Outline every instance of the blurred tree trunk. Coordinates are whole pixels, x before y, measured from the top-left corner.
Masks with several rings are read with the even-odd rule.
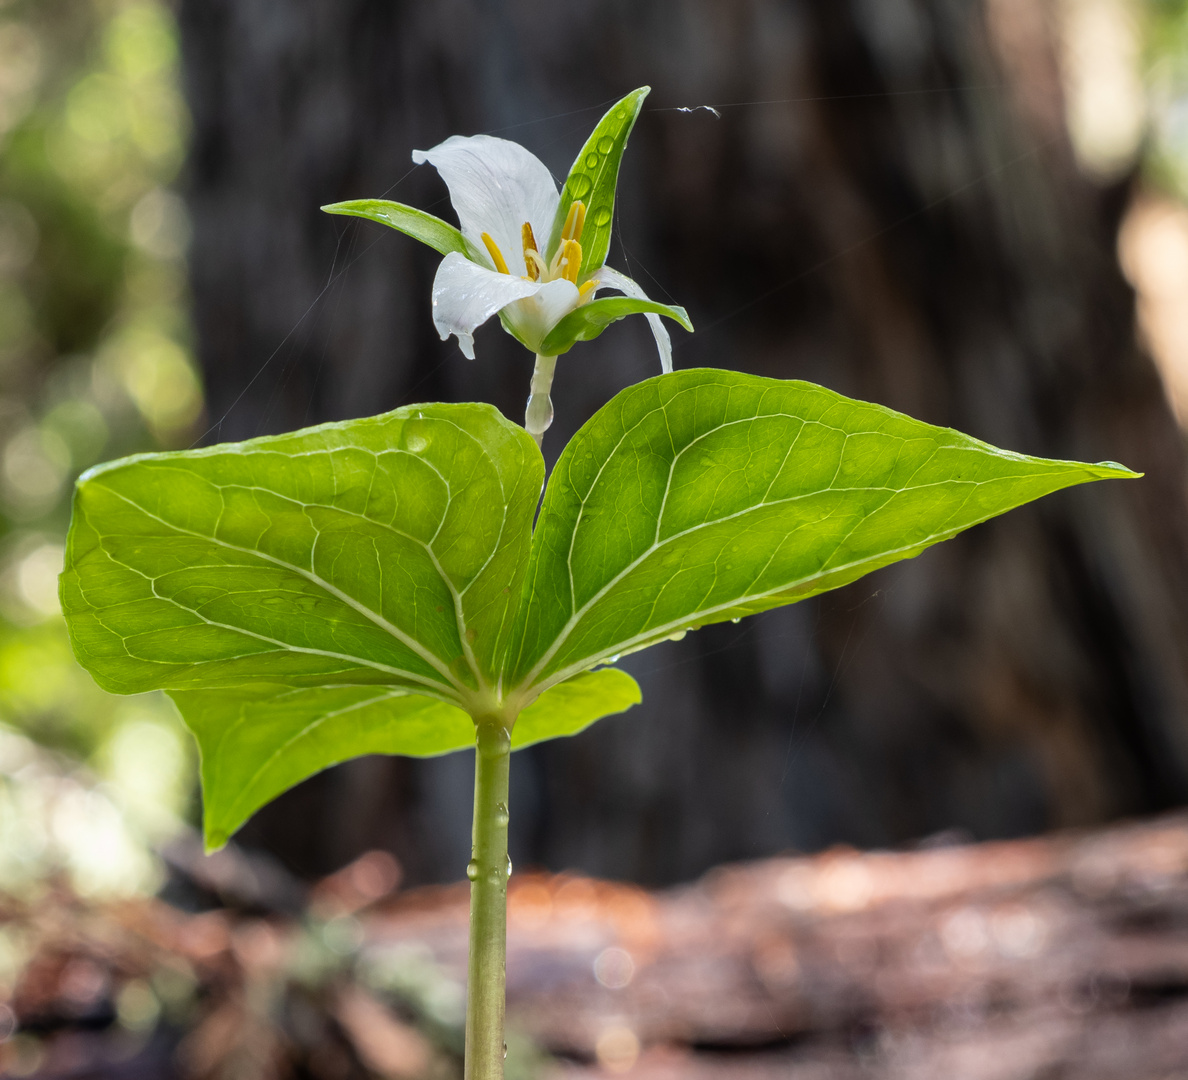
[[[449,215],[440,181],[408,158],[452,133],[494,132],[524,142],[561,175],[605,104],[645,81],[655,86],[626,157],[613,262],[689,308],[699,332],[675,337],[677,366],[720,365],[772,376],[808,378],[1027,453],[1125,461],[1148,478],[1062,493],[820,600],[704,631],[629,659],[646,704],[581,736],[518,754],[513,783],[513,859],[657,882],[689,877],[716,861],[843,841],[878,846],[955,828],[988,838],[1154,810],[1188,799],[1188,538],[1182,446],[1151,363],[1134,346],[1133,299],[1116,266],[1114,240],[1126,189],[1099,190],[1077,174],[1065,136],[1048,5],[1037,0],[769,0],[487,4],[454,0],[429,5],[372,0],[181,0],[182,41],[195,128],[189,175],[195,316],[215,438],[238,438],[430,400],[488,399],[519,420],[532,360],[494,327],[480,333],[476,363],[436,339],[428,313],[435,254],[389,231],[319,215],[320,203],[383,194]],[[458,755],[436,761],[366,760],[323,774],[260,815],[243,835],[307,871],[325,870],[376,844],[394,849],[414,880],[458,877],[468,855],[470,761]],[[658,370],[645,325],[622,323],[560,364],[549,455],[616,389]],[[723,113],[676,111],[707,102]]]

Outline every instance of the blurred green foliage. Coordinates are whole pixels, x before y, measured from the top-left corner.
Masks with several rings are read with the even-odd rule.
[[[189,228],[182,200],[171,189],[184,162],[188,119],[179,86],[177,30],[169,7],[151,0],[0,0],[0,727],[7,729],[10,752],[0,760],[0,838],[10,856],[0,860],[0,884],[38,872],[44,862],[75,866],[68,836],[108,858],[108,872],[94,878],[105,887],[119,887],[119,851],[152,841],[175,826],[193,792],[193,754],[168,701],[158,696],[118,699],[101,692],[73,661],[59,612],[56,588],[73,479],[90,464],[134,451],[188,445],[201,430],[202,390],[191,358],[183,268]],[[26,749],[35,743],[58,753],[49,772],[60,779],[80,761],[85,788],[118,809],[111,827],[129,834],[105,840],[68,824],[73,818],[46,793],[44,760],[35,768]],[[129,885],[143,884],[143,860],[125,860]]]

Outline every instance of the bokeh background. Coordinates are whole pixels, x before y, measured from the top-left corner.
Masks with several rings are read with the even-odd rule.
[[[1188,10],[1181,0],[752,0],[745,3],[391,3],[373,0],[8,0],[0,4],[0,889],[22,891],[57,873],[91,894],[153,891],[165,878],[155,850],[197,822],[196,758],[167,698],[105,696],[73,662],[55,597],[73,477],[90,464],[129,452],[243,438],[428,400],[487,400],[520,417],[532,360],[494,325],[480,332],[473,364],[433,332],[427,302],[437,256],[394,232],[319,214],[321,203],[381,194],[450,216],[443,184],[409,155],[454,133],[489,132],[524,142],[561,178],[602,109],[635,85],[653,85],[624,161],[611,260],[660,298],[687,306],[698,332],[673,331],[676,362],[814,380],[1027,453],[1126,461],[1147,479],[1062,493],[832,595],[667,644],[624,661],[644,689],[645,704],[582,735],[517,754],[513,783],[513,861],[658,884],[688,879],[719,862],[846,843],[867,848],[1015,836],[1154,812],[1188,802],[1188,528],[1182,426],[1188,414]],[[469,854],[471,764],[460,754],[433,761],[362,759],[311,780],[250,823],[239,840],[312,878],[377,847],[395,853],[410,883],[457,880]],[[614,391],[659,369],[645,323],[628,319],[560,362],[548,456]],[[0,977],[19,951],[0,934]]]

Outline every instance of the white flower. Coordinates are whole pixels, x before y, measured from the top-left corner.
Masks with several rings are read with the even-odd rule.
[[[494,136],[453,136],[429,150],[413,152],[413,162],[433,164],[447,185],[461,230],[417,209],[379,199],[335,204],[323,209],[381,221],[435,247],[444,254],[431,291],[433,322],[443,340],[454,334],[465,356],[474,359],[473,332],[497,312],[505,328],[533,352],[546,359],[565,353],[576,341],[594,338],[613,321],[632,313],[646,314],[654,334],[664,371],[672,371],[671,342],[659,316],[663,314],[692,329],[684,309],[652,302],[632,279],[605,265],[619,161],[646,92],[646,87],[629,94],[605,115],[579,155],[561,195],[547,167],[523,146]],[[615,289],[628,299],[594,299],[599,289]],[[592,237],[583,251],[583,235]]]

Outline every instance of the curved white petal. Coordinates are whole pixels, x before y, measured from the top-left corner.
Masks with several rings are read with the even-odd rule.
[[[432,308],[434,325],[443,341],[454,333],[463,353],[474,360],[473,331],[493,315],[511,304],[508,317],[529,347],[539,343],[556,322],[576,306],[579,298],[577,287],[563,279],[547,283],[539,283],[494,271],[469,261],[460,253],[452,252],[443,259],[436,274],[432,292]]]
[[[558,322],[577,307],[581,298],[577,286],[565,279],[556,279],[540,285],[536,294],[510,304],[504,311],[504,316],[511,325],[520,341],[534,352],[539,351],[539,345]]]
[[[600,283],[598,288],[611,288],[635,299],[650,300],[642,288],[632,279],[608,266],[604,265],[590,275],[598,278]],[[671,340],[668,332],[659,315],[646,312],[645,317],[648,321],[657,345],[663,372],[668,373],[673,371]]]
[[[414,163],[431,162],[446,182],[464,236],[481,252],[486,251],[480,234],[489,233],[500,249],[513,276],[525,275],[522,240],[522,224],[529,221],[539,244],[547,243],[559,200],[556,185],[546,166],[525,148],[514,142],[484,135],[469,137],[453,136],[428,151],[413,151]]]

